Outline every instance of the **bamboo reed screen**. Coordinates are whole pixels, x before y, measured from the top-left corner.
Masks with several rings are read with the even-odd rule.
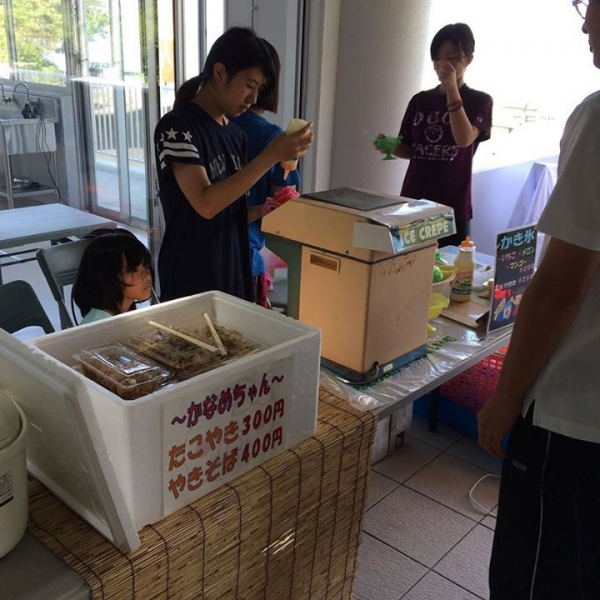
[[[328,392],[320,390],[317,433],[301,444],[269,461],[158,523],[144,528],[140,533],[141,547],[130,555],[124,555],[38,483],[34,485],[30,494],[29,531],[82,576],[91,588],[93,600],[288,600],[350,600],[356,566],[375,418],[371,413],[361,412]]]

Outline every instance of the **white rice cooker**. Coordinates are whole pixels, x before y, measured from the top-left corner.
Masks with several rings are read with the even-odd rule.
[[[15,547],[25,533],[28,511],[27,474],[26,466],[25,447],[26,421],[23,412],[7,393],[0,390],[0,558],[6,554]]]

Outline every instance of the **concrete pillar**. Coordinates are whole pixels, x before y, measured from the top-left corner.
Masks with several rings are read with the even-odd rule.
[[[424,63],[429,61],[428,23],[431,0],[373,0],[369,2],[362,0],[343,0],[341,13],[332,159],[330,187],[356,187],[398,195],[408,162],[404,160],[385,161],[373,150],[371,142],[363,130],[372,133],[397,134],[408,101],[420,88]]]

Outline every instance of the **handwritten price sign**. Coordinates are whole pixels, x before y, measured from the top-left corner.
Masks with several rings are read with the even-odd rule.
[[[197,392],[191,391],[164,406],[163,413],[163,498],[167,514],[189,503],[265,461],[286,448],[287,416],[287,405],[291,396],[291,358],[284,358],[232,377],[210,389],[199,383]]]

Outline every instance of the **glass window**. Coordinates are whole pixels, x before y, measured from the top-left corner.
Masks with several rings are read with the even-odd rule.
[[[84,109],[90,116],[86,130],[88,146],[93,153],[92,171],[89,175],[91,207],[93,211],[127,223],[145,224],[147,220],[147,199],[145,110],[146,78],[142,64],[142,42],[140,26],[140,0],[121,2],[110,0],[82,0],[84,11],[84,51],[87,58],[87,72],[79,82],[83,93]]]
[[[151,172],[153,122],[172,107],[175,95],[176,66],[183,64],[189,77],[198,75],[207,34],[211,36],[209,44],[224,30],[224,0],[0,0],[0,74],[6,90],[6,103],[0,102],[3,111],[47,120],[48,138],[32,135],[34,152],[14,154],[8,170],[0,156],[0,209],[37,203],[37,196],[44,194],[43,202],[61,201],[140,229],[148,229],[151,218],[148,206],[153,206]],[[174,42],[183,38],[186,45],[177,49]],[[174,14],[183,14],[184,21],[175,23]]]
[[[3,1],[0,1],[0,78],[10,78],[10,61],[7,36],[5,35],[6,29],[5,7]]]
[[[172,109],[175,96],[175,68],[174,27],[174,21],[173,4],[170,2],[159,2],[157,7],[158,11],[158,37],[160,41],[158,57],[158,65],[160,92],[160,113],[164,114]]]
[[[66,85],[66,68],[64,46],[65,31],[64,29],[62,0],[6,0],[5,4],[10,3],[13,23],[14,43],[13,70],[16,78],[24,81],[63,86]]]
[[[158,86],[154,72],[149,73],[147,56],[156,46],[165,47],[161,69],[163,96],[173,96],[172,63],[173,20],[159,6],[170,6],[172,2],[132,0],[0,0],[0,77],[4,78],[7,100],[2,109],[20,117],[26,110],[29,116],[47,119],[43,130],[49,137],[31,134],[33,139],[28,155],[16,150],[10,160],[10,168],[0,168],[0,208],[35,204],[38,196],[44,195],[43,202],[61,201],[73,204],[119,222],[143,229],[148,227],[150,144],[148,140],[149,123],[158,110],[149,99],[149,85]],[[156,39],[157,15],[161,33],[171,44]]]
[[[200,6],[198,0],[186,0],[183,4],[183,17],[182,21],[183,35],[183,46],[181,49],[183,53],[183,79],[184,81],[199,74],[201,67],[201,55]],[[217,3],[219,0],[212,0]]]
[[[225,30],[225,11],[224,0],[211,0],[206,2],[206,54],[208,52],[216,40]]]

